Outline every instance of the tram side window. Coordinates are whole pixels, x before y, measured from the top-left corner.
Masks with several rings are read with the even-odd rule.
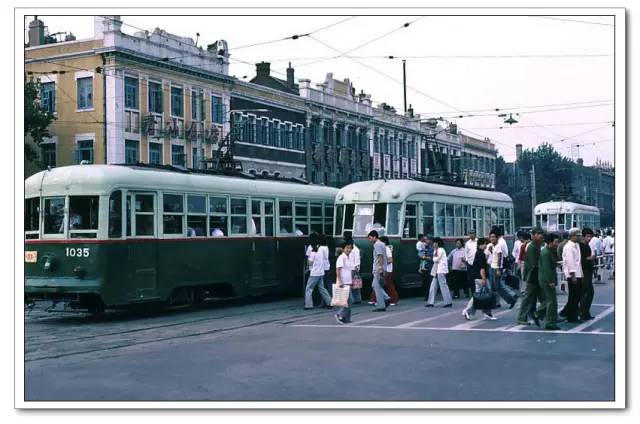
[[[187,195],[187,237],[203,237],[207,235],[207,230],[206,201],[206,196],[196,195]]]
[[[242,198],[230,198],[230,219],[231,229],[230,234],[235,235],[243,234],[247,234],[247,203],[246,199]]]
[[[265,227],[265,236],[270,237],[274,236],[274,200],[264,201]]]
[[[434,202],[422,202],[422,234],[432,236],[434,232],[434,219],[433,215],[434,211]]]
[[[445,236],[445,204],[438,201],[435,205],[435,229],[434,236]]]
[[[334,228],[333,229],[334,208],[333,204],[325,204],[324,207],[324,213],[325,229],[324,233],[329,235],[334,233],[333,232]]]
[[[335,230],[334,235],[341,235],[342,233],[342,228],[344,212],[344,205],[336,205],[335,209],[335,213],[334,230]]]
[[[109,238],[118,238],[122,236],[122,192],[119,190],[113,192],[110,196],[109,201],[109,223],[108,232]]]
[[[47,198],[44,202],[44,234],[62,234],[64,231],[64,212],[65,200],[63,196],[58,198]]]
[[[511,224],[512,209],[510,208],[505,208],[505,216],[504,214],[505,220],[505,234],[513,234],[513,230]]]
[[[454,236],[458,237],[463,235],[463,206],[461,205],[456,204],[455,206],[454,204],[454,227],[453,225],[454,232]]]
[[[155,212],[154,203],[154,195],[150,194],[135,194],[135,236],[154,236],[154,227],[155,229],[154,221],[155,217],[154,210]]]
[[[98,214],[99,196],[69,196],[69,229],[71,238],[77,238],[86,237],[95,238],[98,227]]]
[[[559,214],[558,217],[558,231],[564,231],[565,229],[565,214]]]
[[[402,203],[389,203],[388,206],[387,220],[386,235],[398,235],[400,228],[400,224],[402,208]],[[375,221],[374,224],[375,227]]]
[[[163,194],[163,233],[166,235],[183,235],[183,219],[184,203],[183,195],[173,194]]]
[[[473,224],[471,217],[471,211],[472,207],[468,205],[463,205],[462,208],[463,217],[462,220],[462,235],[467,235]]]
[[[40,203],[40,197],[25,199],[25,231],[39,231],[39,225]]]
[[[308,235],[309,233],[309,206],[307,202],[295,202],[295,233],[297,236]]]
[[[452,204],[448,204],[448,202],[445,206],[445,236],[453,236],[454,234],[454,205]]]
[[[353,228],[355,205],[353,204],[347,204],[346,206],[345,204],[344,221],[344,230],[352,230]]]
[[[417,226],[416,222],[417,216],[417,205],[413,203],[407,203],[405,207],[405,220],[403,234],[403,238],[417,238]]]
[[[279,234],[293,234],[293,202],[289,201],[279,201]]]
[[[227,197],[219,197],[209,196],[209,227],[210,235],[214,237],[222,237],[228,234]]]
[[[310,231],[315,232],[319,234],[325,234],[323,230],[323,209],[322,204],[312,203],[310,205]],[[326,234],[331,234],[333,233],[327,231]]]

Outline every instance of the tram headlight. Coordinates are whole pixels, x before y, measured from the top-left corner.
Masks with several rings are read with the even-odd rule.
[[[45,259],[43,267],[44,271],[51,271],[53,266],[53,261],[52,257],[48,256],[44,258]]]

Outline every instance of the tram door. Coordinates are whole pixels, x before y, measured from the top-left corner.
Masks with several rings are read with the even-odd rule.
[[[274,235],[274,201],[263,199],[251,199],[251,225],[255,235],[252,241],[252,257],[251,264],[252,268],[251,277],[251,284],[252,288],[270,287],[278,284],[276,276],[276,266],[277,262],[276,241]]]
[[[131,300],[145,300],[158,297],[157,280],[158,273],[157,252],[158,247],[157,240],[158,229],[156,219],[157,202],[155,193],[145,193],[129,192],[126,197],[127,225],[127,235],[129,239],[134,238],[135,242],[126,243],[128,247],[127,276],[127,297]]]

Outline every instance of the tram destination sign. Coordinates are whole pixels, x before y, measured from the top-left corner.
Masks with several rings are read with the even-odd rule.
[[[25,263],[36,263],[37,261],[38,252],[36,251],[25,251]]]

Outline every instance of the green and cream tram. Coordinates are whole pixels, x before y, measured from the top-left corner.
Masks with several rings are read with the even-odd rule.
[[[394,248],[394,281],[399,288],[420,287],[420,280],[416,250],[417,234],[442,237],[448,253],[458,237],[466,239],[469,229],[475,229],[478,237],[487,236],[492,228],[499,227],[508,242],[513,239],[513,204],[511,198],[503,193],[408,180],[376,180],[350,184],[339,191],[336,197],[336,208],[335,235],[340,236],[345,231],[351,231],[354,239],[362,251],[361,269],[365,278],[370,277],[372,257],[371,248],[366,239],[367,234],[374,229],[382,235],[388,236]]]
[[[536,222],[543,230],[551,232],[562,232],[570,230],[572,228],[582,228],[587,227],[595,230],[600,228],[600,210],[596,207],[571,202],[559,201],[553,201],[536,205],[534,211],[536,218]]]
[[[303,277],[304,247],[310,231],[332,235],[336,189],[299,183],[175,171],[145,167],[114,165],[80,165],[57,168],[33,175],[25,181],[25,290],[28,300],[51,299],[64,302],[70,308],[100,311],[107,307],[120,307],[143,302],[198,302],[207,295],[217,297],[259,295],[272,292],[287,292],[300,289]]]

